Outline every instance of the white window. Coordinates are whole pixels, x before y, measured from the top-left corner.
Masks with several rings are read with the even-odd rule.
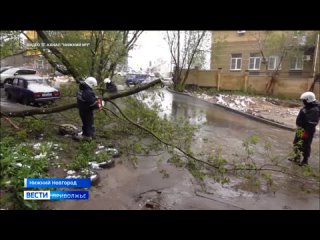
[[[35,68],[38,69],[44,69],[44,60],[40,59],[36,60],[35,61]]]
[[[230,70],[241,70],[242,56],[242,54],[231,54],[231,61]]]
[[[260,70],[261,60],[261,56],[259,54],[255,53],[251,54],[250,53],[249,64],[248,69],[251,70]]]
[[[295,57],[297,58],[292,58],[290,64],[290,70],[303,70],[303,61],[302,57]]]
[[[278,56],[271,56],[267,59],[269,59],[268,62],[268,70],[276,70],[278,66],[280,59],[280,57]],[[280,63],[279,69],[281,69],[281,65]]]

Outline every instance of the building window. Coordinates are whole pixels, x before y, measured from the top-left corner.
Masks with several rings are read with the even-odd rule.
[[[252,53],[254,54],[250,54],[249,62],[249,66],[248,69],[251,70],[260,70],[261,60],[261,56],[258,54],[256,53]]]
[[[279,64],[280,59],[279,56],[270,56],[268,62],[268,70],[276,70]],[[281,65],[280,63],[279,70],[281,69]]]
[[[231,54],[231,61],[230,70],[241,70],[242,56],[242,54]]]
[[[40,59],[36,60],[35,61],[35,68],[38,69],[44,69],[44,60]]]
[[[290,70],[303,70],[303,61],[302,57],[295,57],[297,58],[292,58],[290,62]]]

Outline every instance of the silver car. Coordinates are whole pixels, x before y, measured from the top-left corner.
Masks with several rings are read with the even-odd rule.
[[[10,68],[7,70],[3,71],[0,75],[0,85],[2,86],[6,83],[12,83],[13,80],[15,76],[20,75],[33,75],[37,74],[37,71],[33,69],[19,68]]]

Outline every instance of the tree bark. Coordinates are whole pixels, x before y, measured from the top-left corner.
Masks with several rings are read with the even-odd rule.
[[[320,81],[320,74],[319,74],[315,75],[315,76],[311,85],[309,89],[309,91],[314,91],[314,87],[316,82],[319,81]]]

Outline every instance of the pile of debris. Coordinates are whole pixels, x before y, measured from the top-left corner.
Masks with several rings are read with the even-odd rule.
[[[301,107],[300,105],[296,103],[286,102],[282,104],[283,101],[276,99],[270,99],[265,97],[251,96],[243,96],[235,95],[219,94],[211,96],[204,94],[193,93],[192,95],[203,100],[213,103],[225,106],[232,109],[250,114],[259,117],[283,124],[288,126],[295,127],[295,119],[298,114]]]

